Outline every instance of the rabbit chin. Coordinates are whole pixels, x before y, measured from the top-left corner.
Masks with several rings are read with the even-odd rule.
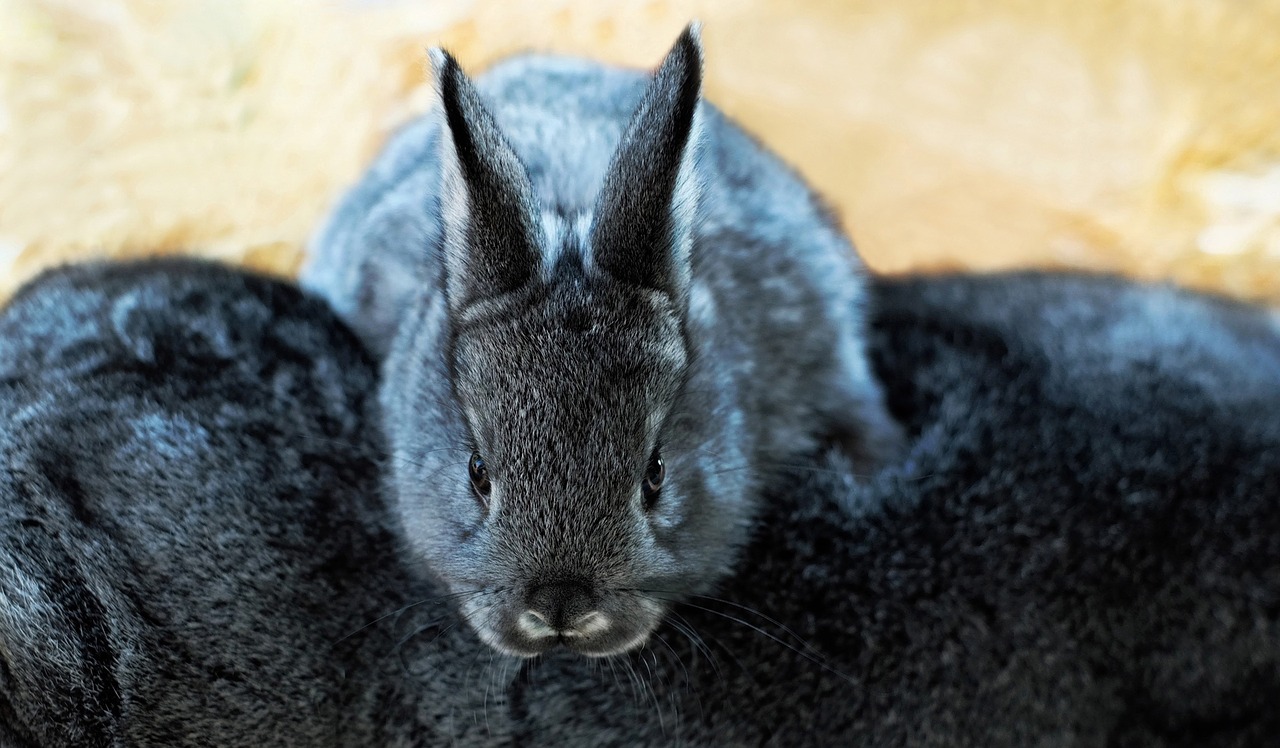
[[[560,648],[588,657],[602,658],[621,654],[644,645],[663,620],[665,609],[658,601],[640,598],[625,611],[615,611],[611,614],[599,614],[599,619],[581,627],[580,631],[558,633],[553,631],[539,632],[521,624],[518,613],[504,606],[464,605],[462,612],[464,618],[482,641],[502,653],[523,658],[532,658]]]

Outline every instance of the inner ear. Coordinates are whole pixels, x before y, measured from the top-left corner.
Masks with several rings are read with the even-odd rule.
[[[518,290],[537,276],[540,259],[536,199],[526,169],[501,132],[494,118],[483,104],[473,84],[449,54],[436,48],[430,52],[436,79],[443,134],[441,148],[442,186],[441,202],[444,233],[445,284],[451,310],[458,311],[472,303]]]
[[[656,73],[624,133],[607,172],[597,205],[590,235],[594,265],[623,282],[664,292],[682,303],[687,297],[691,271],[690,254],[693,215],[698,197],[693,163],[698,137],[698,113],[702,76],[702,52],[698,26],[690,25],[679,38]]]

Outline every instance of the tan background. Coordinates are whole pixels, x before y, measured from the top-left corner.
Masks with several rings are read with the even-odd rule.
[[[670,1],[366,0],[361,4],[289,0],[0,0],[0,295],[46,264],[84,256],[190,251],[284,272],[296,270],[301,245],[340,190],[355,178],[391,128],[428,105],[423,48],[443,41],[474,71],[510,51],[529,48],[588,54],[619,63],[652,66],[691,16],[705,21],[709,96],[794,163],[828,196],[871,265],[884,271],[949,267],[1065,266],[1114,269],[1280,302],[1280,0],[993,0],[973,3],[936,0]]]

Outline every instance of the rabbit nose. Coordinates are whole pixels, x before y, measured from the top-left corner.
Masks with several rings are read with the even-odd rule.
[[[571,583],[549,583],[532,588],[526,598],[527,608],[517,618],[519,626],[526,635],[539,638],[557,635],[567,637],[588,635],[607,627],[608,621],[604,614],[594,609],[595,599],[590,589],[584,585]]]

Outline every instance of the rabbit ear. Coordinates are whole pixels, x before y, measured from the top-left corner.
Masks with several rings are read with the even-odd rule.
[[[436,47],[430,51],[442,124],[442,216],[444,232],[445,288],[450,310],[456,313],[470,304],[521,288],[536,275],[540,261],[537,209],[533,188],[523,164],[504,138],[491,114],[484,107],[472,83],[450,54]]]
[[[702,73],[702,53],[699,27],[695,22],[684,31],[656,73],[621,140],[605,178],[591,232],[594,264],[617,279],[670,294],[682,307],[687,297],[691,274],[690,253],[693,214],[699,193],[694,165],[700,130],[698,110]]]

